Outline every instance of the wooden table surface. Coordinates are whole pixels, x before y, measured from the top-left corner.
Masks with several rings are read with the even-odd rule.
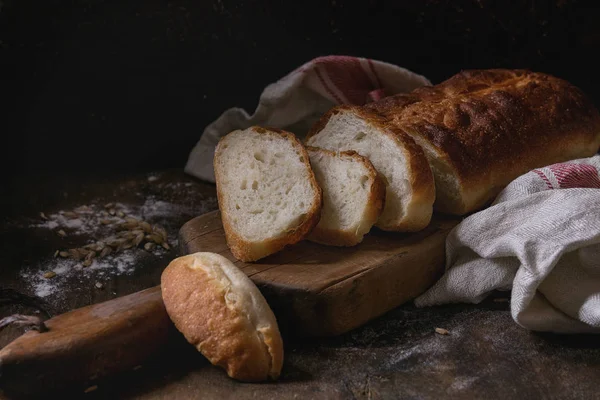
[[[284,399],[290,398],[365,399],[392,398],[550,398],[573,399],[597,398],[600,381],[600,337],[580,335],[568,336],[530,333],[513,323],[505,294],[499,294],[479,305],[458,305],[421,309],[408,305],[396,309],[360,328],[338,337],[306,340],[286,336],[283,375],[278,383],[248,384],[235,382],[209,363],[180,337],[148,364],[107,381],[85,383],[68,393],[90,398],[183,399],[187,398]],[[4,214],[0,222],[0,317],[15,313],[46,313],[52,315],[134,292],[158,284],[162,269],[176,255],[178,229],[187,220],[216,208],[214,186],[197,181],[173,170],[158,173],[102,177],[41,178],[35,182],[24,181],[11,185],[0,201]],[[173,249],[147,252],[141,249],[131,250],[92,269],[78,270],[53,257],[56,251],[85,244],[100,234],[99,228],[71,225],[64,229],[67,237],[57,235],[59,228],[40,218],[40,211],[48,216],[84,205],[99,211],[108,202],[118,203],[126,211],[166,228]],[[9,327],[0,333],[0,348],[20,334],[20,329]],[[45,282],[41,274],[53,269],[59,274]],[[435,334],[435,327],[447,328],[449,335]],[[13,398],[0,392],[0,398]]]

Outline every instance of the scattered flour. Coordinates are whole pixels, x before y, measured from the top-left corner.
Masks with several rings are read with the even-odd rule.
[[[168,241],[172,248],[177,247],[177,234],[182,220],[190,219],[216,208],[216,198],[191,200],[187,205],[176,204],[153,196],[147,196],[142,206],[114,202],[115,215],[110,215],[104,203],[82,205],[72,210],[62,210],[55,213],[42,214],[39,219],[31,221],[27,228],[34,229],[46,229],[54,231],[64,230],[68,238],[73,238],[80,241],[84,238],[90,238],[81,245],[104,239],[115,234],[115,225],[124,222],[126,217],[131,217],[164,227],[167,233]],[[36,296],[52,301],[64,296],[64,291],[76,285],[93,287],[116,276],[132,274],[141,263],[142,258],[165,255],[168,251],[157,245],[151,253],[141,248],[133,248],[109,255],[100,259],[95,259],[89,267],[84,268],[80,261],[50,256],[34,266],[22,271],[21,276],[30,286]],[[51,278],[45,278],[44,274],[51,271],[57,274]],[[149,176],[148,181],[158,180],[158,176]]]

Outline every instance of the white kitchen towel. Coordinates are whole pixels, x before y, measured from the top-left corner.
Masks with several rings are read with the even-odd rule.
[[[266,87],[260,97],[256,111],[251,115],[241,108],[232,108],[226,111],[215,121],[206,127],[200,139],[189,156],[185,171],[190,174],[207,181],[214,182],[213,160],[215,148],[220,138],[234,130],[247,128],[256,125],[285,129],[303,138],[314,122],[334,105],[343,104],[361,105],[388,95],[409,92],[418,87],[431,84],[426,78],[401,67],[375,60],[346,56],[327,56],[317,58],[301,66],[278,81]]]
[[[518,178],[505,188],[490,207],[464,219],[448,236],[446,244],[446,272],[434,286],[414,301],[420,307],[459,302],[478,303],[494,290],[512,290],[511,315],[517,323],[530,330],[564,333],[591,332],[600,333],[600,154],[590,158],[558,164],[534,170]]]

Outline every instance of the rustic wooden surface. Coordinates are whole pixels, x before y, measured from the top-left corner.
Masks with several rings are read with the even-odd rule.
[[[89,381],[72,387],[72,393],[85,398],[185,399],[190,398],[280,399],[307,398],[313,399],[480,398],[498,399],[513,398],[596,399],[600,382],[600,337],[582,335],[566,336],[530,333],[517,326],[510,317],[509,304],[490,299],[479,305],[458,305],[421,309],[408,304],[395,309],[359,328],[335,338],[301,339],[288,335],[284,336],[286,356],[282,379],[276,383],[260,384],[242,384],[227,378],[223,371],[213,367],[178,335],[165,348],[162,354],[135,369],[105,381]],[[48,213],[82,204],[97,202],[118,201],[141,205],[148,200],[174,205],[174,211],[159,218],[172,238],[187,220],[215,208],[213,186],[197,182],[176,171],[156,175],[158,179],[150,181],[147,174],[121,176],[40,179],[35,186],[25,182],[12,186],[9,196],[1,196],[0,205],[5,212],[0,223],[0,317],[16,312],[32,313],[41,308],[41,313],[55,314],[138,291],[158,284],[161,271],[169,260],[178,253],[173,251],[145,257],[131,274],[109,277],[102,289],[95,288],[93,276],[67,282],[59,295],[39,298],[20,272],[28,267],[44,271],[56,248],[65,248],[66,242],[86,241],[83,237],[61,239],[54,232],[30,226],[41,210]],[[16,327],[0,332],[0,348],[22,333]],[[433,332],[435,327],[445,328],[450,332],[446,337]],[[84,390],[95,385],[96,389],[84,395]],[[499,293],[493,297],[506,299],[508,295]],[[14,398],[5,393],[0,398]]]
[[[180,249],[186,254],[202,251],[216,252],[229,259],[252,279],[266,297],[284,331],[290,331],[303,336],[331,336],[347,332],[421,294],[443,274],[445,255],[445,238],[459,219],[437,218],[424,230],[415,234],[388,233],[374,229],[359,246],[348,248],[331,247],[304,241],[254,263],[245,263],[234,258],[227,246],[219,212],[215,211],[192,219],[181,228],[179,236]]]

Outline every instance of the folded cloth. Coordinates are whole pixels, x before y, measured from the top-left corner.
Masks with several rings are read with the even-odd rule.
[[[600,154],[590,158],[572,161],[534,170],[518,178],[505,188],[490,207],[466,218],[449,234],[446,244],[446,272],[434,286],[414,301],[418,307],[458,302],[479,303],[494,290],[512,290],[511,313],[514,320],[523,327],[531,330],[564,333],[600,332]]]
[[[278,81],[266,87],[260,97],[258,107],[252,116],[240,108],[232,108],[226,111],[215,121],[206,127],[201,138],[191,153],[184,171],[206,181],[214,182],[213,160],[215,148],[220,138],[234,130],[247,128],[254,125],[268,126],[287,130],[301,137],[305,135],[314,122],[333,106],[339,104],[348,104],[361,105],[388,95],[409,92],[418,87],[431,84],[426,78],[403,68],[379,61],[347,56],[328,56],[317,58],[303,65]]]

